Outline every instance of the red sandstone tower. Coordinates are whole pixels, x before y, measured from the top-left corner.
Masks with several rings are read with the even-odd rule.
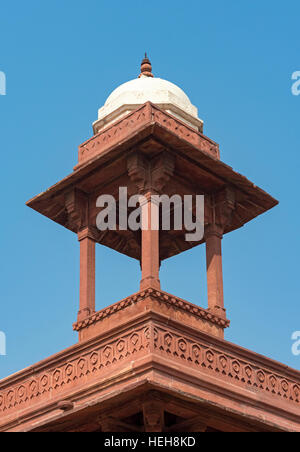
[[[80,299],[78,317],[73,327],[79,334],[79,343],[0,382],[0,431],[135,432],[300,431],[300,372],[224,340],[224,331],[229,325],[224,305],[221,242],[224,235],[240,227],[277,204],[273,198],[221,161],[218,145],[203,134],[203,126],[196,109],[182,90],[171,83],[153,76],[150,61],[144,57],[140,77],[116,88],[99,112],[98,120],[93,124],[94,136],[79,146],[79,161],[71,174],[27,203],[30,207],[75,233],[80,243]],[[166,230],[150,228],[136,231],[120,227],[120,212],[117,216],[116,228],[102,231],[97,228],[97,216],[102,209],[96,206],[98,197],[103,194],[112,195],[119,207],[119,187],[126,187],[129,196],[136,194],[145,198],[144,212],[160,214],[152,195],[204,195],[204,236],[197,241],[186,241],[186,228]],[[142,274],[139,292],[95,313],[95,244],[105,245],[140,261]],[[206,247],[207,269],[208,309],[202,308],[163,291],[160,284],[159,273],[161,261],[202,243]],[[127,216],[133,211],[129,206],[123,214]],[[194,205],[193,217],[198,216]]]

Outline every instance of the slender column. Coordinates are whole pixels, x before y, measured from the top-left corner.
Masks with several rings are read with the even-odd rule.
[[[226,317],[226,312],[224,308],[223,282],[222,259],[222,249],[221,245],[222,237],[222,229],[216,225],[211,225],[205,230],[206,248],[207,274],[208,309],[222,317]]]
[[[145,196],[147,202],[142,207],[142,222],[141,255],[141,259],[142,277],[140,285],[141,290],[151,287],[156,289],[160,289],[159,270],[160,266],[159,255],[159,206],[151,198],[151,192],[148,192]]]
[[[127,162],[128,175],[138,189],[138,193],[145,196],[147,200],[142,208],[142,224],[144,221],[144,217],[148,216],[148,228],[143,227],[141,236],[141,259],[142,277],[140,286],[141,290],[152,287],[160,290],[159,270],[160,266],[159,249],[159,227],[151,228],[151,223],[159,223],[159,206],[151,199],[151,195],[162,193],[163,188],[167,183],[174,172],[175,163],[175,159],[172,154],[165,152],[161,153],[157,158],[149,159],[139,152],[135,152],[128,157]]]
[[[78,239],[80,243],[80,306],[78,314],[78,321],[82,320],[95,312],[95,242],[93,236],[88,228],[86,228],[78,233]]]

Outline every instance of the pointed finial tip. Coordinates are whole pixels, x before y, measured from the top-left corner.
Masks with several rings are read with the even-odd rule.
[[[152,67],[149,59],[147,55],[147,52],[145,52],[145,56],[143,60],[142,59],[141,68],[141,72],[139,76],[139,78],[142,76],[153,77],[152,71]]]

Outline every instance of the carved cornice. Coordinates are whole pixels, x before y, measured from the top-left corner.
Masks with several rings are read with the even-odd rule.
[[[98,345],[93,347],[89,347],[88,351],[84,348],[79,350],[70,357],[54,360],[50,365],[46,363],[35,373],[32,368],[31,372],[15,385],[7,385],[7,379],[0,383],[0,412],[4,415],[9,414],[13,411],[17,411],[26,407],[30,407],[42,400],[51,401],[53,395],[61,396],[62,388],[72,388],[76,382],[80,386],[86,376],[92,376],[104,372],[114,364],[119,363],[126,357],[136,355],[141,351],[146,352],[149,345],[148,328],[145,323],[141,328],[129,329],[119,337],[116,337],[112,340],[104,340]]]
[[[167,304],[173,307],[187,312],[203,320],[205,320],[222,328],[226,328],[230,326],[230,321],[213,314],[203,308],[190,303],[182,299],[176,297],[165,292],[150,288],[143,291],[139,292],[120,301],[96,313],[80,322],[74,323],[73,330],[78,331],[106,318],[117,312],[122,310],[131,305],[139,302],[149,297],[159,301],[159,302]]]
[[[132,112],[127,115],[106,128],[79,146],[78,155],[79,166],[95,156],[102,153],[110,147],[124,139],[128,139],[131,134],[135,132],[146,123],[151,121],[151,112],[146,103],[143,106]]]
[[[175,135],[179,138],[188,142],[193,145],[200,150],[204,152],[217,159],[220,159],[219,145],[212,140],[201,133],[202,132],[197,131],[192,127],[188,126],[183,122],[172,115],[161,109],[155,105],[151,104],[152,110],[152,121],[169,130]]]
[[[0,428],[5,430],[5,425],[17,419],[18,425],[22,425],[22,415],[28,417],[30,411],[35,417],[41,404],[52,404],[54,409],[71,409],[70,390],[78,403],[85,386],[97,383],[97,390],[101,391],[101,385],[107,386],[110,380],[106,375],[118,375],[125,364],[125,369],[131,369],[128,363],[136,362],[133,371],[136,379],[139,358],[152,357],[153,363],[161,357],[168,365],[171,372],[178,368],[187,375],[194,371],[199,383],[209,380],[222,391],[232,393],[227,397],[241,397],[239,390],[243,389],[243,404],[247,399],[252,404],[251,397],[255,396],[262,403],[268,405],[273,413],[278,405],[278,414],[281,409],[295,417],[296,407],[300,407],[300,373],[242,348],[199,332],[195,329],[188,329],[175,322],[165,325],[160,321],[147,319],[145,313],[145,319],[120,330],[111,335],[105,335],[87,343],[72,348],[0,382]],[[64,401],[64,405],[57,405],[59,401]]]
[[[247,388],[286,400],[288,402],[294,402],[300,406],[300,372],[298,380],[292,380],[284,374],[280,374],[267,366],[267,361],[264,366],[261,362],[255,360],[255,353],[251,361],[248,356],[237,355],[221,349],[223,347],[215,347],[201,341],[196,340],[188,335],[184,336],[173,328],[166,328],[163,326],[156,326],[154,329],[154,350],[158,353],[164,356],[173,358],[179,362],[188,362],[192,367],[201,368],[213,376],[219,376],[225,381],[231,381],[233,384]]]
[[[131,133],[137,132],[142,125],[149,124],[157,124],[168,129],[177,136],[193,145],[199,149],[218,159],[220,158],[219,146],[215,142],[169,113],[161,109],[155,105],[148,102],[119,120],[110,125],[88,140],[79,146],[79,151],[78,156],[79,162],[79,166],[97,155],[102,153],[115,144],[130,137]]]

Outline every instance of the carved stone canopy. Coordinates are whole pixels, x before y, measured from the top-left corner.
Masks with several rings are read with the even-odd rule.
[[[249,221],[278,204],[276,200],[221,161],[217,144],[202,134],[151,103],[148,102],[79,146],[79,162],[72,174],[28,202],[29,206],[75,233],[87,226],[95,229],[95,240],[100,243],[133,258],[140,259],[141,247],[139,232],[118,230],[114,231],[96,231],[96,217],[99,211],[96,206],[97,197],[102,194],[111,194],[119,201],[119,187],[126,187],[129,195],[140,193],[147,189],[168,195],[205,195],[205,227],[216,223],[221,229],[221,233],[225,234],[241,227]],[[186,230],[160,231],[160,260],[168,258],[191,248],[203,242],[205,238],[197,242],[189,242],[185,240]]]

